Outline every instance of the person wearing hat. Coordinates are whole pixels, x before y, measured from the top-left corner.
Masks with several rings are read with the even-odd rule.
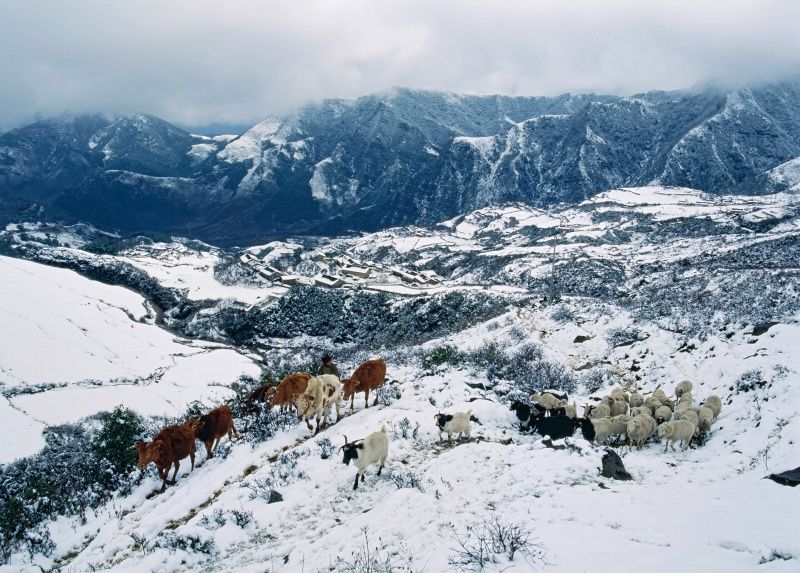
[[[330,355],[325,355],[322,359],[322,364],[318,370],[317,375],[329,374],[333,374],[339,378],[341,378],[339,371],[335,364],[334,364]]]

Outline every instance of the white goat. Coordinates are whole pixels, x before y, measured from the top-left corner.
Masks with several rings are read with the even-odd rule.
[[[336,423],[340,418],[340,407],[342,399],[342,390],[339,378],[335,375],[325,374],[311,378],[304,393],[298,396],[295,403],[299,419],[306,422],[308,429],[312,429],[309,418],[315,417],[317,425],[314,434],[318,433],[321,425],[327,425],[327,417],[326,412],[331,405],[335,405],[336,411]]]
[[[349,442],[345,436],[345,444],[339,449],[344,451],[343,464],[348,465],[351,460],[355,460],[354,464],[357,469],[353,490],[357,490],[360,476],[362,483],[365,479],[364,474],[369,465],[376,464],[380,464],[376,475],[380,476],[388,455],[388,439],[384,425],[380,430],[368,435],[366,438]]]

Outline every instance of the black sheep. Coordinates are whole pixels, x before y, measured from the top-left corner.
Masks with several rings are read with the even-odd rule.
[[[575,430],[575,422],[573,419],[563,415],[546,417],[542,416],[532,416],[529,421],[529,428],[534,431],[544,436],[549,435],[551,439],[555,440],[572,436]]]

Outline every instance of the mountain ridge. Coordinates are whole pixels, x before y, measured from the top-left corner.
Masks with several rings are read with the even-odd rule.
[[[792,186],[770,171],[800,156],[800,83],[794,81],[725,92],[717,88],[689,91],[649,92],[628,97],[566,94],[554,97],[473,96],[400,88],[351,100],[325,100],[304,107],[284,117],[267,119],[233,138],[195,135],[148,114],[113,116],[93,115],[44,120],[0,135],[0,202],[21,201],[43,205],[43,217],[71,216],[98,226],[128,232],[147,230],[188,235],[219,244],[251,244],[298,234],[334,235],[349,232],[369,232],[402,224],[429,224],[493,204],[515,201],[542,207],[558,203],[575,203],[614,187],[659,184],[691,187],[715,194],[775,192]]]

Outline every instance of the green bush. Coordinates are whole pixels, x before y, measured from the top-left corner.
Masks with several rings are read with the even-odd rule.
[[[430,373],[434,372],[444,365],[455,367],[459,366],[463,361],[463,355],[454,346],[448,345],[435,347],[432,351],[423,355],[422,360],[422,366],[425,371]]]

